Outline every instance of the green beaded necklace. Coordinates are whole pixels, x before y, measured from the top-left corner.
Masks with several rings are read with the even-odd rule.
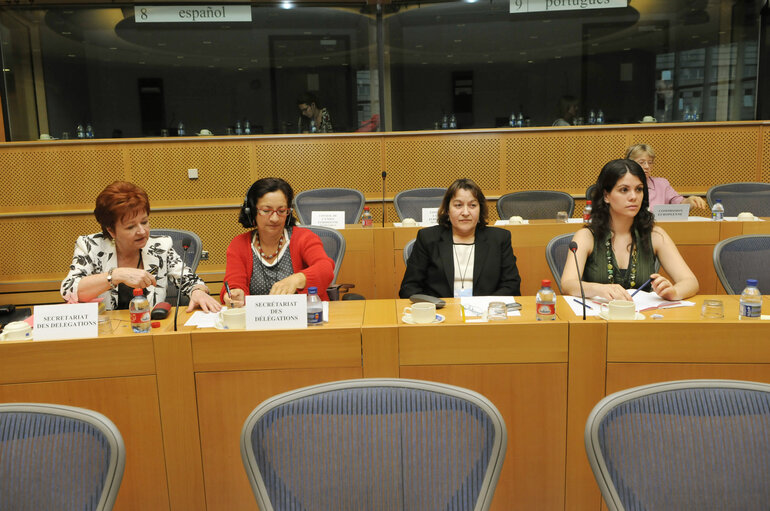
[[[630,278],[629,287],[633,289],[636,285],[635,279],[636,275],[637,259],[637,253],[635,241],[632,237],[632,242],[630,264],[630,272],[629,276]],[[607,267],[609,283],[614,285],[615,281],[614,275],[615,268],[612,262],[612,255],[611,236],[605,241],[607,261]]]

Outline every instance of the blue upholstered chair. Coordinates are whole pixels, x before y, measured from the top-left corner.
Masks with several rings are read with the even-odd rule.
[[[770,501],[770,384],[723,380],[687,380],[652,384],[620,391],[604,398],[595,406],[588,419],[585,431],[585,445],[590,464],[609,511],[700,510],[766,510]]]
[[[747,279],[757,279],[759,288],[762,294],[770,294],[770,235],[741,235],[720,241],[714,248],[713,255],[713,261],[717,276],[728,294],[740,294],[745,286]]]
[[[334,277],[332,282],[327,289],[327,293],[331,301],[336,301],[342,299],[350,300],[353,299],[364,299],[363,296],[353,293],[346,293],[356,285],[352,284],[337,284],[338,273],[346,251],[346,241],[343,235],[335,229],[321,226],[306,225],[301,227],[303,227],[312,231],[320,237],[326,253],[334,262]],[[341,294],[343,292],[347,294]]]
[[[407,218],[413,218],[418,222],[422,222],[422,212],[423,208],[438,208],[446,192],[446,188],[417,188],[415,189],[405,190],[396,194],[394,198],[394,206],[400,220]]]
[[[292,391],[270,398],[258,406],[246,419],[241,438],[242,458],[260,511],[299,509],[307,511],[338,509],[377,511],[485,510],[489,508],[505,455],[507,435],[502,417],[489,400],[474,392],[447,384],[401,379],[363,379],[321,384]]]
[[[525,219],[555,219],[558,211],[565,211],[570,218],[574,211],[574,200],[571,195],[561,191],[539,190],[529,190],[509,193],[500,197],[497,202],[497,208],[500,219],[507,219],[515,215],[520,216]]]
[[[109,511],[113,506],[121,483],[125,462],[125,449],[122,437],[114,424],[102,414],[86,409],[54,404],[26,403],[0,403],[0,509],[11,511]]]
[[[302,191],[294,197],[294,208],[301,224],[310,225],[313,211],[345,211],[345,224],[355,224],[359,222],[365,203],[365,197],[361,191],[347,188],[322,188]]]
[[[403,256],[405,265],[407,263],[410,256],[414,247],[415,241],[416,243],[416,238],[415,238],[406,243],[403,250]]]

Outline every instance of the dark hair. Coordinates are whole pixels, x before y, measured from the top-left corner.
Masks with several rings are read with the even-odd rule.
[[[136,210],[143,210],[148,216],[150,212],[149,198],[145,190],[135,184],[124,181],[116,181],[109,185],[97,196],[94,212],[97,222],[101,225],[103,234],[106,238],[111,239],[108,229],[114,229],[117,220]]]
[[[310,105],[315,104],[317,108],[321,108],[318,98],[314,93],[308,91],[304,93],[299,95],[297,99],[297,105],[304,104]]]
[[[590,228],[595,238],[603,239],[610,231],[610,210],[609,205],[604,199],[604,192],[610,193],[619,179],[629,172],[639,179],[643,186],[643,199],[639,210],[633,220],[632,229],[638,232],[644,249],[649,248],[649,236],[654,226],[654,216],[649,210],[649,195],[646,177],[643,170],[639,164],[632,160],[626,159],[616,159],[605,164],[600,173],[591,197],[592,203],[591,221]]]
[[[578,105],[578,100],[573,96],[569,95],[565,95],[560,98],[557,106],[559,114],[561,118],[566,118],[571,108]]]
[[[283,193],[287,200],[287,206],[291,209],[294,196],[293,191],[289,183],[282,179],[269,177],[260,179],[253,184],[249,189],[240,212],[238,221],[246,228],[256,228],[256,204],[261,197],[268,193],[279,191]],[[287,216],[286,223],[287,227],[296,225],[296,220],[293,212]]]
[[[462,189],[471,192],[475,199],[479,202],[480,210],[478,225],[483,226],[487,226],[488,208],[485,196],[479,186],[473,180],[466,178],[462,178],[455,181],[450,185],[445,193],[438,211],[438,222],[445,227],[451,228],[451,223],[449,217],[449,204],[457,192]]]

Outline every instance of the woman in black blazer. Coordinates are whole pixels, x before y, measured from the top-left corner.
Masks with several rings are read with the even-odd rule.
[[[400,297],[407,298],[415,294],[425,294],[438,297],[482,296],[489,295],[520,295],[520,278],[512,248],[510,231],[486,226],[488,211],[486,200],[480,188],[471,179],[458,179],[447,189],[438,212],[439,225],[419,230],[409,259],[399,293]]]

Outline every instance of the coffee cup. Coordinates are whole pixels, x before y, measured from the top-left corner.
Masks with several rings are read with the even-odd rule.
[[[511,225],[523,224],[523,219],[521,216],[515,215],[516,216],[511,216],[507,222]]]
[[[607,319],[614,320],[634,320],[636,315],[635,304],[633,301],[623,300],[613,300],[606,304],[601,304],[601,312]]]
[[[44,133],[40,135],[39,139],[42,140],[52,140],[52,138],[50,134]]]
[[[210,130],[206,129],[201,129],[199,133],[196,134],[199,136],[212,136],[213,134]]]
[[[425,324],[434,322],[436,317],[436,308],[435,304],[427,302],[419,302],[413,304],[409,307],[404,308],[404,318],[408,321],[419,324]]]
[[[404,218],[402,221],[402,226],[407,227],[413,227],[417,226],[417,223],[415,219],[411,218]]]
[[[246,308],[229,308],[221,310],[218,314],[217,324],[222,328],[229,329],[240,329],[242,330],[246,328]]]
[[[742,212],[737,215],[738,220],[747,221],[753,221],[755,217],[754,216],[751,212]]]
[[[30,340],[31,338],[32,327],[26,321],[15,321],[7,324],[4,328],[2,333],[0,333],[0,340]]]
[[[647,115],[648,116],[644,116],[641,121],[643,123],[655,123],[658,121],[653,116]]]

